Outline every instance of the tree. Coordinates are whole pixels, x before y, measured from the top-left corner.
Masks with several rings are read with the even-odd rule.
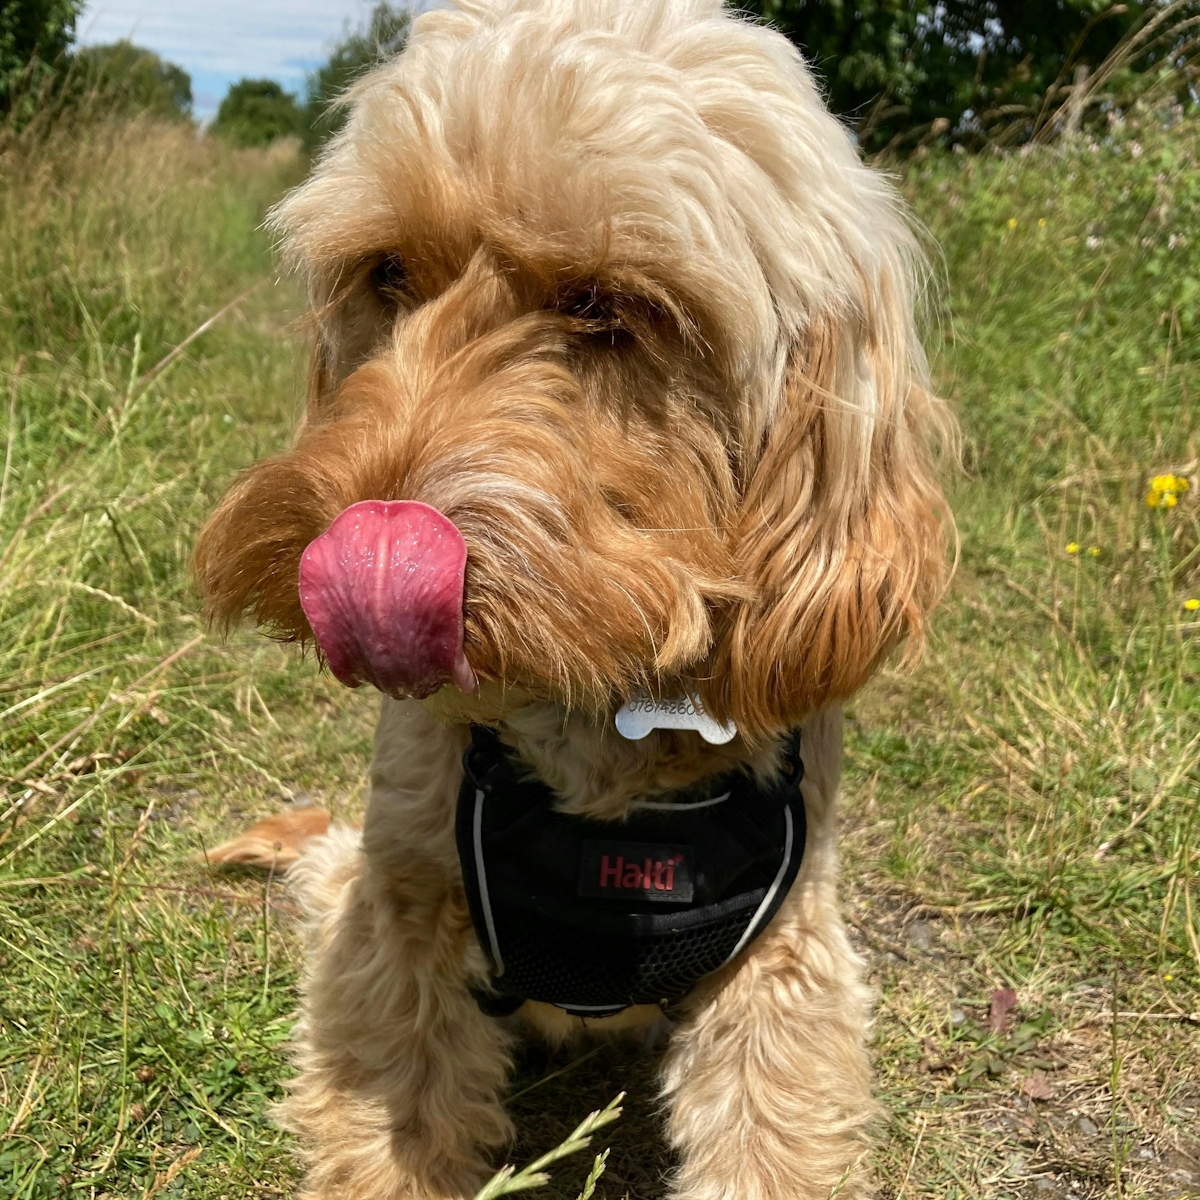
[[[284,90],[278,82],[268,79],[244,79],[231,86],[221,103],[211,127],[212,134],[226,137],[243,147],[264,146],[281,137],[303,136],[305,129],[304,115],[294,96]]]
[[[0,112],[9,111],[20,96],[36,95],[38,87],[74,40],[76,20],[83,7],[83,0],[0,0]]]
[[[145,112],[160,118],[190,120],[193,101],[190,75],[177,65],[162,59],[154,52],[125,40],[109,44],[82,47],[75,53],[71,69],[70,87],[102,111],[124,113]]]
[[[972,146],[993,138],[1015,142],[1035,135],[1067,100],[1078,77],[1081,84],[1104,63],[1108,84],[1182,56],[1191,48],[1181,41],[1184,21],[1197,7],[1179,0],[1140,0],[1114,4],[1106,0],[748,0],[745,7],[770,21],[799,46],[824,77],[832,107],[850,120],[866,148],[902,147],[934,133]],[[1110,70],[1120,62],[1124,74]]]
[[[373,9],[364,28],[353,30],[347,27],[327,62],[308,77],[306,92],[306,111],[309,145],[318,145],[344,124],[345,111],[335,102],[356,79],[376,65],[400,52],[406,42],[411,22],[409,11],[382,0]]]

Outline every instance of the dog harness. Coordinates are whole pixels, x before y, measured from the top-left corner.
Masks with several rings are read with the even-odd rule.
[[[636,803],[625,821],[599,821],[556,811],[556,793],[529,773],[491,729],[473,725],[457,811],[456,831],[459,856],[474,929],[490,963],[490,990],[473,992],[483,1012],[496,1017],[514,1012],[527,999],[547,1002],[577,1016],[606,1016],[635,1004],[656,1003],[665,1007],[682,999],[700,979],[729,962],[768,925],[796,878],[804,852],[806,827],[800,784],[803,775],[799,730],[789,736],[780,780],[764,788],[742,769],[713,777],[692,788]]]

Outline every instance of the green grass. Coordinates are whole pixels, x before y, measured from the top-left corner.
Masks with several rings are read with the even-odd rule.
[[[1077,1186],[1092,1195],[1169,1195],[1200,1179],[1200,1028],[1200,911],[1200,615],[1185,603],[1200,596],[1200,506],[1193,486],[1172,509],[1146,505],[1152,478],[1167,472],[1197,479],[1200,367],[1196,346],[1200,268],[1198,135],[1193,121],[1167,129],[1149,113],[1101,146],[916,164],[905,178],[907,192],[943,250],[950,300],[941,322],[936,372],[964,422],[966,471],[951,491],[961,533],[961,568],[924,663],[912,678],[886,673],[852,707],[847,763],[849,877],[861,928],[874,937],[876,980],[885,995],[877,1049],[893,1125],[882,1163],[884,1178],[910,1196],[1012,1195]],[[1019,990],[1028,1050],[985,1036],[978,1020],[950,1021],[1005,985]],[[1044,1069],[1052,1097],[1033,1103],[1019,1090],[1034,1070]],[[932,948],[908,944],[907,930],[932,921]],[[1068,1135],[1080,1111],[1099,1129],[1095,1137]],[[970,1116],[951,1119],[946,1101],[964,1104]]]
[[[1200,506],[1192,489],[1171,510],[1146,505],[1151,478],[1169,472],[1196,479],[1200,373],[1196,339],[1200,293],[1200,179],[1195,126],[1157,131],[1149,120],[1139,142],[1130,131],[1103,149],[935,164],[913,172],[909,191],[945,252],[952,299],[938,371],[962,414],[967,440],[967,477],[952,491],[962,535],[962,569],[923,670],[903,687],[911,701],[892,719],[865,722],[854,737],[851,761],[857,781],[879,771],[891,776],[890,804],[905,810],[887,863],[892,874],[961,911],[1005,913],[1016,945],[1035,936],[1090,959],[1102,951],[1194,982],[1200,969],[1197,801],[1200,791],[1200,615],[1185,604],[1200,595]],[[926,836],[910,837],[909,822],[923,826]]]
[[[287,332],[299,298],[274,284],[270,250],[258,228],[267,205],[300,175],[300,164],[285,156],[230,152],[175,128],[100,126],[85,137],[8,148],[0,207],[0,272],[15,283],[0,302],[7,463],[0,514],[0,772],[7,782],[0,812],[0,1132],[0,1195],[15,1197],[186,1195],[277,1195],[291,1177],[289,1151],[264,1114],[283,1072],[296,961],[260,882],[217,880],[192,861],[211,834],[302,790],[338,805],[357,796],[370,719],[362,706],[345,708],[309,666],[258,638],[225,647],[203,636],[185,571],[194,530],[234,469],[286,439],[303,376],[302,347]],[[251,287],[251,295],[152,379],[153,366],[214,313]],[[166,1173],[199,1146],[204,1151],[171,1183]]]
[[[1200,188],[1194,123],[1163,130],[1149,119],[1096,150],[916,163],[903,183],[944,252],[949,301],[941,313],[934,366],[964,420],[967,470],[951,486],[962,539],[961,567],[923,665],[911,676],[888,671],[851,706],[846,787],[846,904],[882,998],[875,1037],[881,1093],[890,1114],[876,1162],[883,1196],[1168,1195],[1200,1180],[1200,1022],[1200,880],[1200,616],[1183,605],[1199,595]],[[236,468],[286,443],[303,382],[302,298],[275,277],[260,217],[303,167],[283,154],[232,151],[174,128],[100,125],[0,149],[0,711],[0,1195],[19,1199],[284,1196],[296,1185],[291,1147],[266,1114],[283,1081],[298,954],[279,883],[206,871],[198,851],[291,797],[358,813],[374,702],[331,683],[295,654],[249,633],[225,645],[203,634],[185,567],[195,529]],[[526,1053],[513,1093],[523,1130],[515,1160],[535,1158],[623,1088],[630,1092],[597,1195],[656,1196],[665,1162],[656,1137],[652,1076],[643,1059],[609,1049]],[[983,1027],[991,991],[1018,989],[1019,1029],[997,1038]],[[1170,511],[1145,506],[1149,479],[1170,470],[1198,484]],[[565,1165],[550,1194],[576,1196],[590,1162]],[[239,302],[156,373],[155,366],[233,299]],[[1021,1091],[1037,1071],[1053,1094],[1036,1102]]]

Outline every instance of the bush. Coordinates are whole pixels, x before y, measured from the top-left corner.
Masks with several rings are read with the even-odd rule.
[[[291,136],[302,137],[305,131],[304,115],[294,97],[272,79],[243,79],[230,86],[210,129],[216,135],[228,138],[241,147],[265,146],[279,138]]]
[[[1102,98],[1125,105],[1165,63],[1176,68],[1167,85],[1183,99],[1194,79],[1195,25],[1198,6],[1195,0],[1134,0],[1119,4],[1088,0],[883,0],[746,0],[744,7],[774,24],[801,48],[824,78],[832,108],[852,122],[860,140],[869,150],[909,148],[923,138],[946,138],[976,149],[992,140],[1012,143],[1055,132],[1080,70],[1082,119],[1101,119]]]
[[[74,38],[76,19],[83,6],[83,0],[5,0],[0,6],[0,113],[21,105],[23,98],[36,96],[54,64],[60,59]]]
[[[70,93],[87,97],[88,103],[107,113],[125,114],[143,112],[158,118],[190,120],[193,101],[190,75],[176,64],[165,61],[152,51],[134,44],[127,39],[109,44],[83,47],[74,55],[68,87]]]

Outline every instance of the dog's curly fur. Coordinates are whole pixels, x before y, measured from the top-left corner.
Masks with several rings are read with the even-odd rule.
[[[481,1013],[467,989],[487,976],[464,899],[452,829],[467,721],[489,720],[574,812],[620,820],[634,800],[739,764],[770,773],[785,729],[803,727],[809,842],[800,878],[776,920],[733,964],[697,988],[672,1036],[663,1073],[680,1200],[775,1200],[863,1194],[858,1164],[872,1110],[863,1045],[868,999],[836,910],[833,808],[841,753],[839,705],[903,638],[914,648],[946,580],[948,520],[934,473],[935,451],[951,423],[929,386],[913,315],[922,257],[889,181],[863,165],[796,52],[781,35],[723,11],[718,0],[461,0],[417,18],[405,51],[352,88],[347,125],[272,219],[309,286],[316,336],[306,414],[293,450],[249,469],[203,529],[194,563],[213,618],[228,625],[247,613],[279,637],[310,639],[296,584],[300,553],[345,507],[365,499],[423,500],[451,518],[466,540],[465,653],[482,686],[477,696],[383,701],[364,834],[336,830],[309,843],[293,874],[309,915],[310,953],[296,1079],[282,1113],[310,1155],[305,1197],[332,1200],[467,1196],[511,1131],[501,1104],[513,1028]],[[725,748],[684,731],[626,743],[612,729],[613,710],[636,689],[694,693],[740,734]],[[585,1023],[529,1002],[518,1020],[559,1038]],[[658,1018],[657,1009],[633,1009],[608,1026]]]

